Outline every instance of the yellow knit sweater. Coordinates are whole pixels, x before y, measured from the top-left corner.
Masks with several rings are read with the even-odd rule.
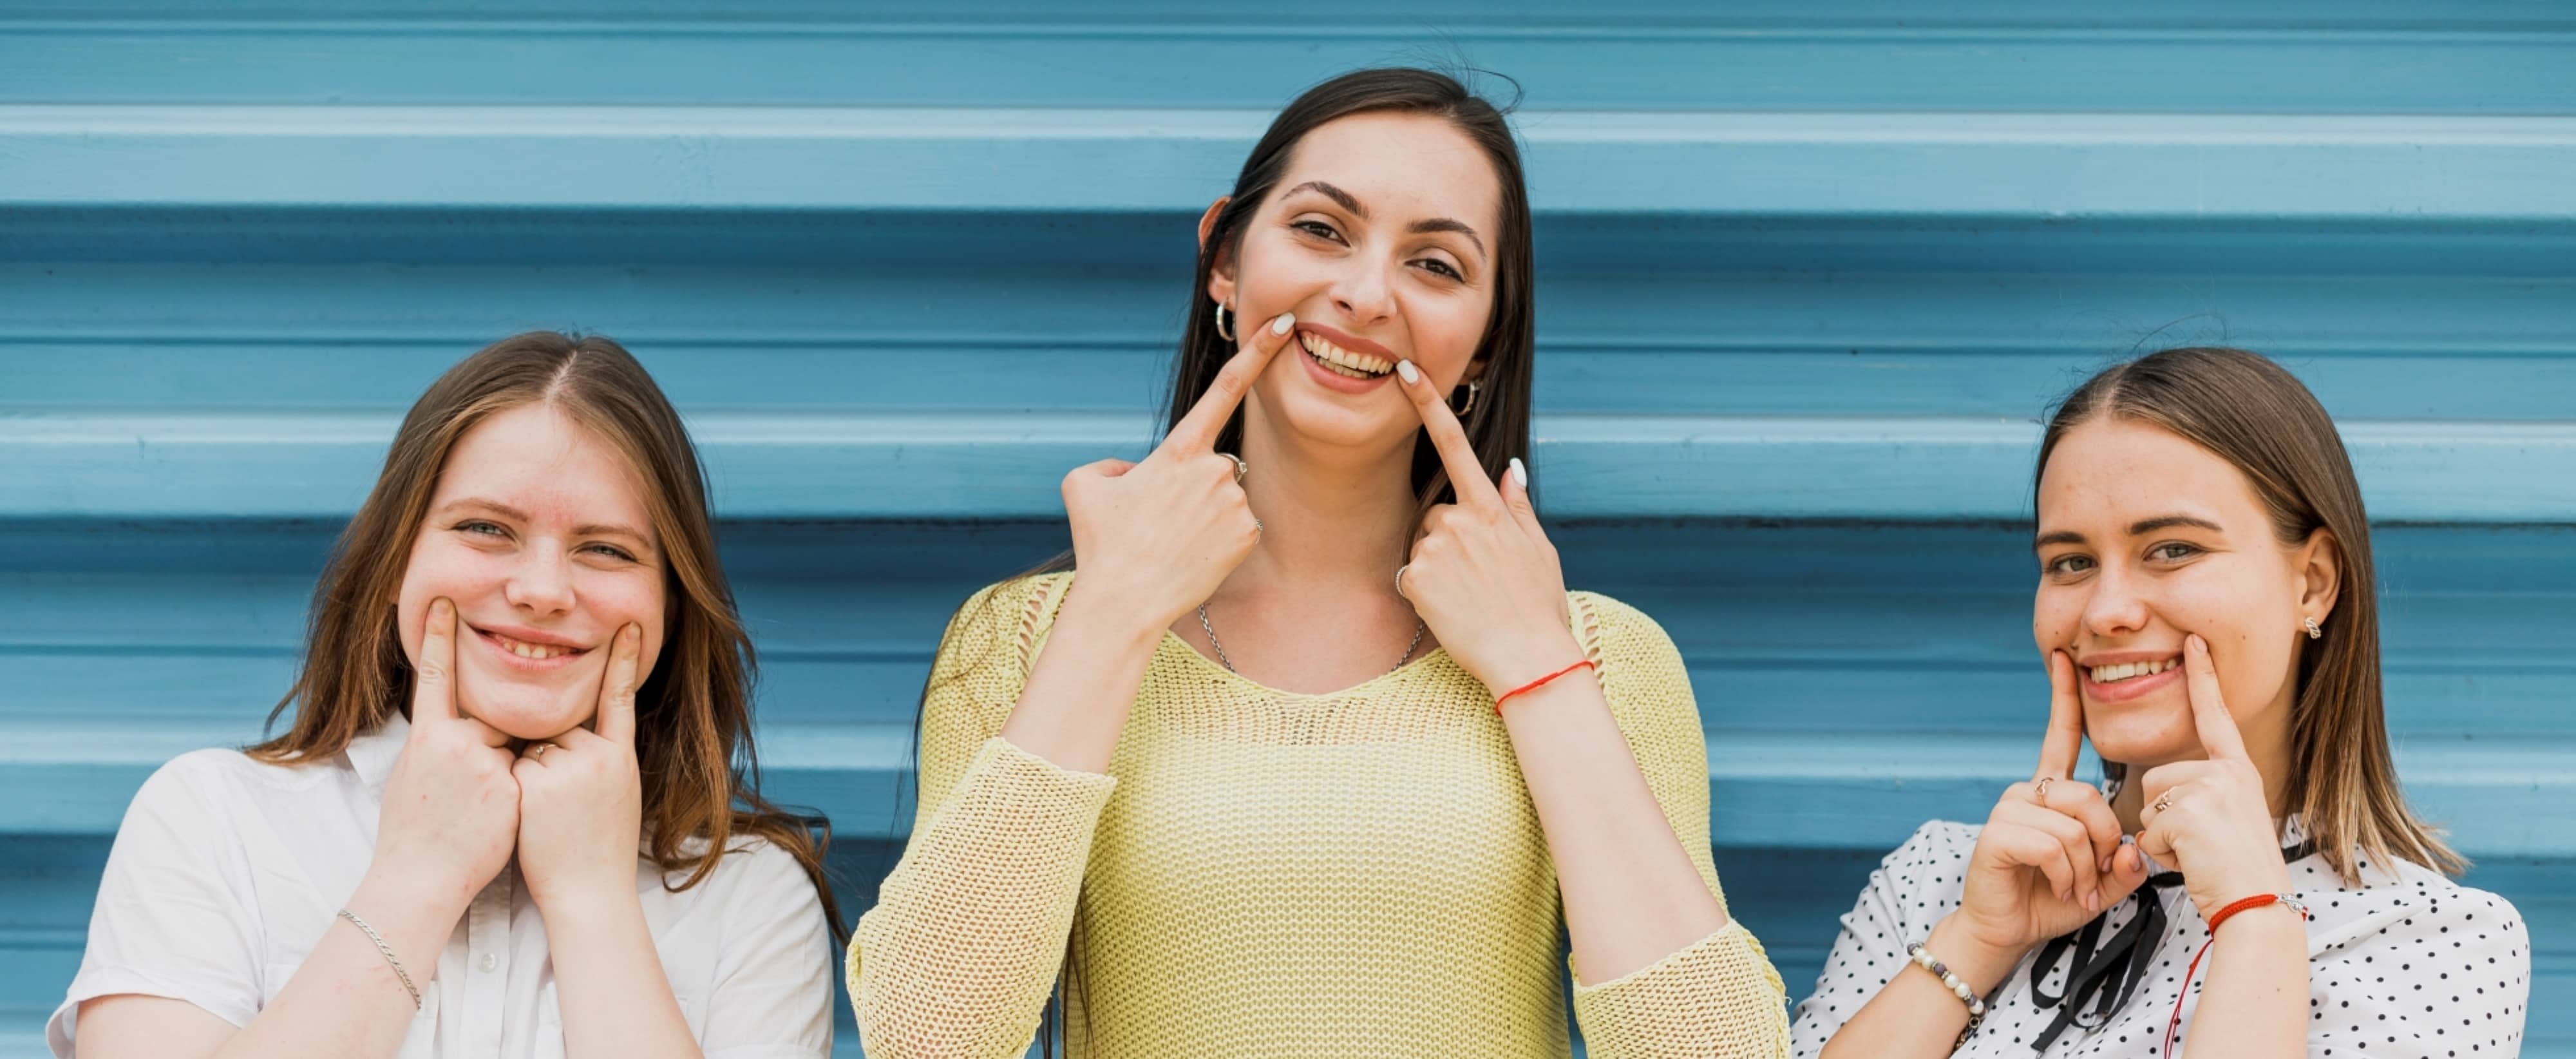
[[[1032,1040],[1073,927],[1080,992],[1067,991],[1069,1054],[1114,1059],[1232,1056],[1566,1056],[1571,1050],[1558,957],[1564,936],[1555,875],[1541,828],[1488,692],[1441,650],[1342,693],[1285,694],[1232,674],[1168,634],[1155,654],[1106,776],[1061,769],[998,738],[1073,576],[1059,573],[988,587],[959,610],[935,664],[921,729],[921,802],[908,849],[851,938],[846,968],[862,1044],[871,1059],[1018,1057]],[[1732,920],[1721,930],[1617,981],[1573,985],[1573,1009],[1594,1058],[1787,1055],[1784,987],[1757,940]],[[1713,894],[1724,900],[1709,852],[1706,748],[1686,672],[1668,636],[1647,616],[1601,595],[1570,593],[1572,620],[1643,774]]]

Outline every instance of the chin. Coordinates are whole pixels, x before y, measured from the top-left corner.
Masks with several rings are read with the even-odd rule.
[[[2198,750],[2197,734],[2187,713],[2175,718],[2139,715],[2104,717],[2099,709],[2088,711],[2086,737],[2103,761],[2150,767],[2196,755]]]
[[[553,738],[578,726],[589,719],[591,704],[582,700],[582,696],[552,693],[537,689],[515,689],[498,696],[476,696],[474,701],[462,705],[460,712],[479,721],[512,738],[527,741]]]
[[[1398,398],[1394,407],[1403,417],[1399,420],[1384,414],[1387,407],[1375,401],[1362,401],[1307,394],[1283,403],[1282,415],[1291,436],[1324,446],[1350,448],[1374,448],[1386,445],[1391,436],[1398,437],[1419,425],[1418,413],[1401,403],[1402,393],[1389,388],[1386,392]]]

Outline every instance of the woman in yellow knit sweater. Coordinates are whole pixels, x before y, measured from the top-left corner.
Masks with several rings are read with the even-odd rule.
[[[1757,941],[1728,915],[1709,852],[1706,747],[1682,660],[1656,623],[1612,599],[1564,590],[1556,555],[1531,512],[1526,453],[1534,345],[1529,214],[1517,151],[1501,113],[1448,77],[1417,70],[1372,70],[1320,84],[1287,107],[1252,151],[1232,192],[1206,210],[1166,439],[1141,463],[1108,460],[1073,470],[1063,484],[1078,570],[1016,579],[979,592],[950,624],[924,697],[918,811],[909,848],[852,937],[847,970],[863,1046],[873,1058],[1018,1056],[1030,1043],[1059,984],[1068,1053],[1117,1059],[1193,1056],[1563,1056],[1570,1052],[1560,948],[1570,938],[1573,1012],[1593,1057],[1785,1055],[1783,987]]]

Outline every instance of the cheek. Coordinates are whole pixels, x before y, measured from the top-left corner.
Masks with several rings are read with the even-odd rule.
[[[2036,592],[2033,615],[2033,634],[2036,645],[2043,653],[2056,649],[2070,647],[2081,618],[2083,599],[2078,589],[2043,584]]]
[[[444,597],[463,606],[487,591],[497,591],[497,583],[475,552],[438,542],[432,534],[425,533],[414,546],[399,589],[397,603],[398,628],[405,656],[416,664],[418,647],[424,632],[428,609],[433,600]]]
[[[584,602],[594,615],[603,634],[613,636],[618,629],[629,623],[640,625],[642,634],[641,657],[647,667],[656,656],[666,635],[666,595],[659,575],[629,575],[600,578],[600,583],[588,586],[584,593]]]

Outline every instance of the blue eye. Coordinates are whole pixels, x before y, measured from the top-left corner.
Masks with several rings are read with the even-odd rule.
[[[2150,548],[2148,554],[2149,558],[2160,558],[2170,561],[2179,561],[2200,553],[2202,549],[2190,544],[2181,542],[2166,542]]]
[[[472,520],[458,524],[454,529],[469,534],[503,536],[507,533],[496,524],[487,521],[477,520]]]
[[[635,561],[634,557],[624,550],[611,545],[603,544],[595,544],[587,547],[597,553],[623,561],[631,562]]]

